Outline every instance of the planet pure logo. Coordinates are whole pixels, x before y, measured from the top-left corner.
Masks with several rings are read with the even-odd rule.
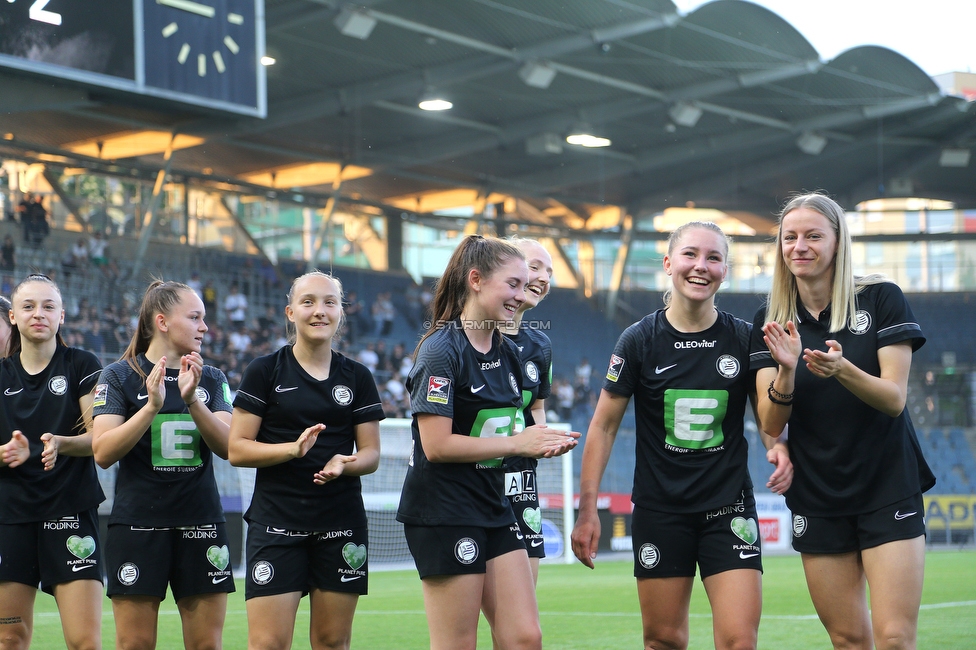
[[[230,554],[227,544],[219,547],[214,545],[208,548],[206,554],[208,560],[214,567],[220,571],[224,571],[230,563]]]
[[[747,544],[753,545],[757,540],[759,532],[757,522],[751,518],[747,519],[740,517],[734,517],[731,523],[731,530],[735,535]]]
[[[70,553],[80,560],[86,559],[94,553],[96,546],[95,540],[90,536],[80,537],[76,535],[71,535],[66,541],[66,548]]]
[[[367,547],[363,544],[357,545],[352,542],[347,542],[342,549],[342,555],[344,560],[352,569],[357,570],[361,568],[365,563],[367,558]]]
[[[541,533],[542,529],[542,519],[541,508],[526,508],[522,514],[523,519],[527,526],[537,534]]]

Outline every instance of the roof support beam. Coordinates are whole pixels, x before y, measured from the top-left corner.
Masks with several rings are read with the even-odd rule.
[[[620,241],[612,271],[608,289],[607,306],[607,319],[612,322],[615,318],[619,293],[629,257],[632,241],[634,219],[629,213],[623,216],[623,222],[620,237]]]

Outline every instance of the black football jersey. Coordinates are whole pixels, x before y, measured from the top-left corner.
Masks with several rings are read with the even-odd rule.
[[[233,405],[263,418],[256,441],[272,444],[293,442],[310,426],[321,422],[326,427],[306,455],[280,464],[258,468],[253,498],[245,516],[250,521],[296,531],[321,531],[344,527],[352,528],[367,525],[359,477],[343,475],[323,485],[316,485],[312,478],[337,454],[350,455],[355,453],[355,427],[359,424],[385,419],[374,378],[365,366],[333,350],[328,379],[319,380],[309,375],[295,358],[292,346],[285,346],[274,353],[254,360],[247,366]]]
[[[179,370],[167,368],[164,382],[166,393],[163,406],[137,443],[119,462],[114,507],[108,523],[153,527],[187,526],[223,522],[224,518],[213,472],[213,454],[202,437],[180,394],[177,382]],[[112,414],[128,418],[145,406],[148,397],[144,379],[124,360],[109,365],[103,371],[96,388],[93,415]],[[196,396],[213,412],[231,412],[229,387],[222,371],[211,366],[204,366]],[[140,354],[136,360],[147,376],[154,365]]]
[[[498,527],[514,523],[514,515],[503,491],[502,458],[475,463],[432,463],[426,457],[418,429],[417,416],[426,413],[452,418],[452,434],[476,437],[511,436],[522,404],[522,370],[517,348],[513,342],[500,335],[492,337],[492,349],[484,354],[472,347],[458,320],[433,333],[421,345],[406,385],[411,395],[413,450],[403,487],[397,518],[401,522],[414,525],[463,525]]]
[[[658,310],[627,328],[618,340],[610,361],[604,385],[605,390],[626,397],[634,397],[637,440],[635,476],[632,500],[640,507],[663,512],[700,512],[728,505],[740,497],[742,490],[752,486],[747,467],[748,444],[743,434],[743,417],[753,379],[748,370],[750,324],[720,310],[715,324],[703,332],[679,333],[667,320],[664,310]]]
[[[519,431],[536,423],[530,409],[536,400],[546,400],[551,394],[552,370],[552,346],[549,338],[544,332],[522,326],[514,336],[506,334],[506,337],[513,341],[518,349],[522,368],[522,392],[523,406],[518,412],[515,430]],[[507,470],[535,469],[538,464],[537,459],[522,457],[507,457],[503,463]]]
[[[46,432],[64,436],[82,434],[80,398],[93,391],[101,366],[91,352],[59,345],[47,367],[37,375],[29,375],[21,364],[19,356],[4,358],[0,364],[0,387],[3,391],[0,401],[0,444],[8,443],[14,430],[20,430],[29,441],[30,456],[27,462],[16,468],[0,467],[0,522],[7,524],[44,521],[74,514],[96,507],[105,498],[98,481],[93,458],[59,455],[53,470],[45,471],[40,457],[44,447],[39,437]]]
[[[907,409],[894,418],[866,404],[834,378],[821,379],[813,375],[801,359],[796,368],[793,404],[789,424],[789,443],[794,472],[792,486],[786,494],[787,503],[794,512],[809,516],[842,516],[873,511],[933,487],[935,479],[923,456]],[[879,348],[902,342],[910,342],[914,352],[924,344],[925,339],[908,303],[899,287],[890,281],[866,286],[858,295],[854,325],[832,333],[828,332],[831,315],[830,306],[816,319],[799,303],[797,327],[804,349],[827,350],[826,340],[837,340],[840,344],[845,358],[870,375],[880,376]],[[765,322],[765,305],[757,312],[754,322],[750,365],[753,370],[777,366],[763,340],[761,328]]]

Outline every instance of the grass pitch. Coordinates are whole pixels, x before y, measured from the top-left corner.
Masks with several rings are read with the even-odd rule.
[[[564,649],[636,648],[641,646],[641,629],[635,582],[631,562],[601,562],[593,572],[578,564],[541,566],[538,593],[545,648]],[[976,646],[976,550],[929,551],[926,560],[926,574],[919,628],[919,648],[970,650]],[[420,582],[415,571],[373,572],[370,577],[370,595],[361,599],[355,620],[352,648],[367,650],[409,650],[429,647]],[[806,589],[799,556],[765,557],[763,615],[759,635],[759,647],[778,650],[830,648],[829,640],[815,613]],[[36,603],[33,648],[46,649],[64,647],[54,598],[39,592]],[[690,648],[712,648],[711,621],[707,599],[697,580],[691,603]],[[230,596],[223,646],[229,650],[245,649],[247,628],[243,597],[243,584],[238,582],[238,591]],[[183,648],[178,614],[172,600],[163,602],[160,613],[158,649]],[[305,600],[297,618],[294,648],[308,648],[308,608]],[[106,650],[114,648],[114,626],[109,599],[104,600],[103,643]],[[479,630],[479,647],[491,648],[490,633],[484,620]]]

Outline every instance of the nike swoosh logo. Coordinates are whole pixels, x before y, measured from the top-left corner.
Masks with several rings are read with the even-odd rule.
[[[902,520],[909,517],[916,515],[918,511],[907,513],[900,513],[900,511],[896,511],[894,515],[894,520]]]
[[[218,584],[228,579],[229,576],[223,576],[225,577],[216,578],[216,577],[212,579],[212,583],[214,584]]]
[[[530,542],[531,547],[535,548],[541,546],[544,542],[544,540],[534,540]]]
[[[91,568],[95,565],[88,564],[87,565],[77,566],[78,565],[72,566],[72,571],[75,572]]]
[[[289,387],[283,388],[279,385],[275,387],[275,392],[280,393],[296,390],[299,387]]]
[[[23,391],[24,389],[22,388],[16,391],[11,391],[9,388],[4,391],[4,395],[11,396]]]
[[[340,579],[340,581],[344,583],[359,579],[363,577],[364,576],[354,576],[342,575]]]
[[[678,364],[673,364],[662,368],[658,366],[655,369],[655,374],[660,374],[676,366]]]
[[[477,387],[477,388],[472,386],[471,389],[471,394],[475,394],[481,391],[485,386],[485,384],[480,385],[482,386]]]
[[[143,400],[148,398],[148,394],[144,394],[138,393],[137,396],[137,400]]]
[[[758,556],[760,554],[758,553],[745,553],[744,551],[740,551],[739,555],[740,559],[746,559]]]

